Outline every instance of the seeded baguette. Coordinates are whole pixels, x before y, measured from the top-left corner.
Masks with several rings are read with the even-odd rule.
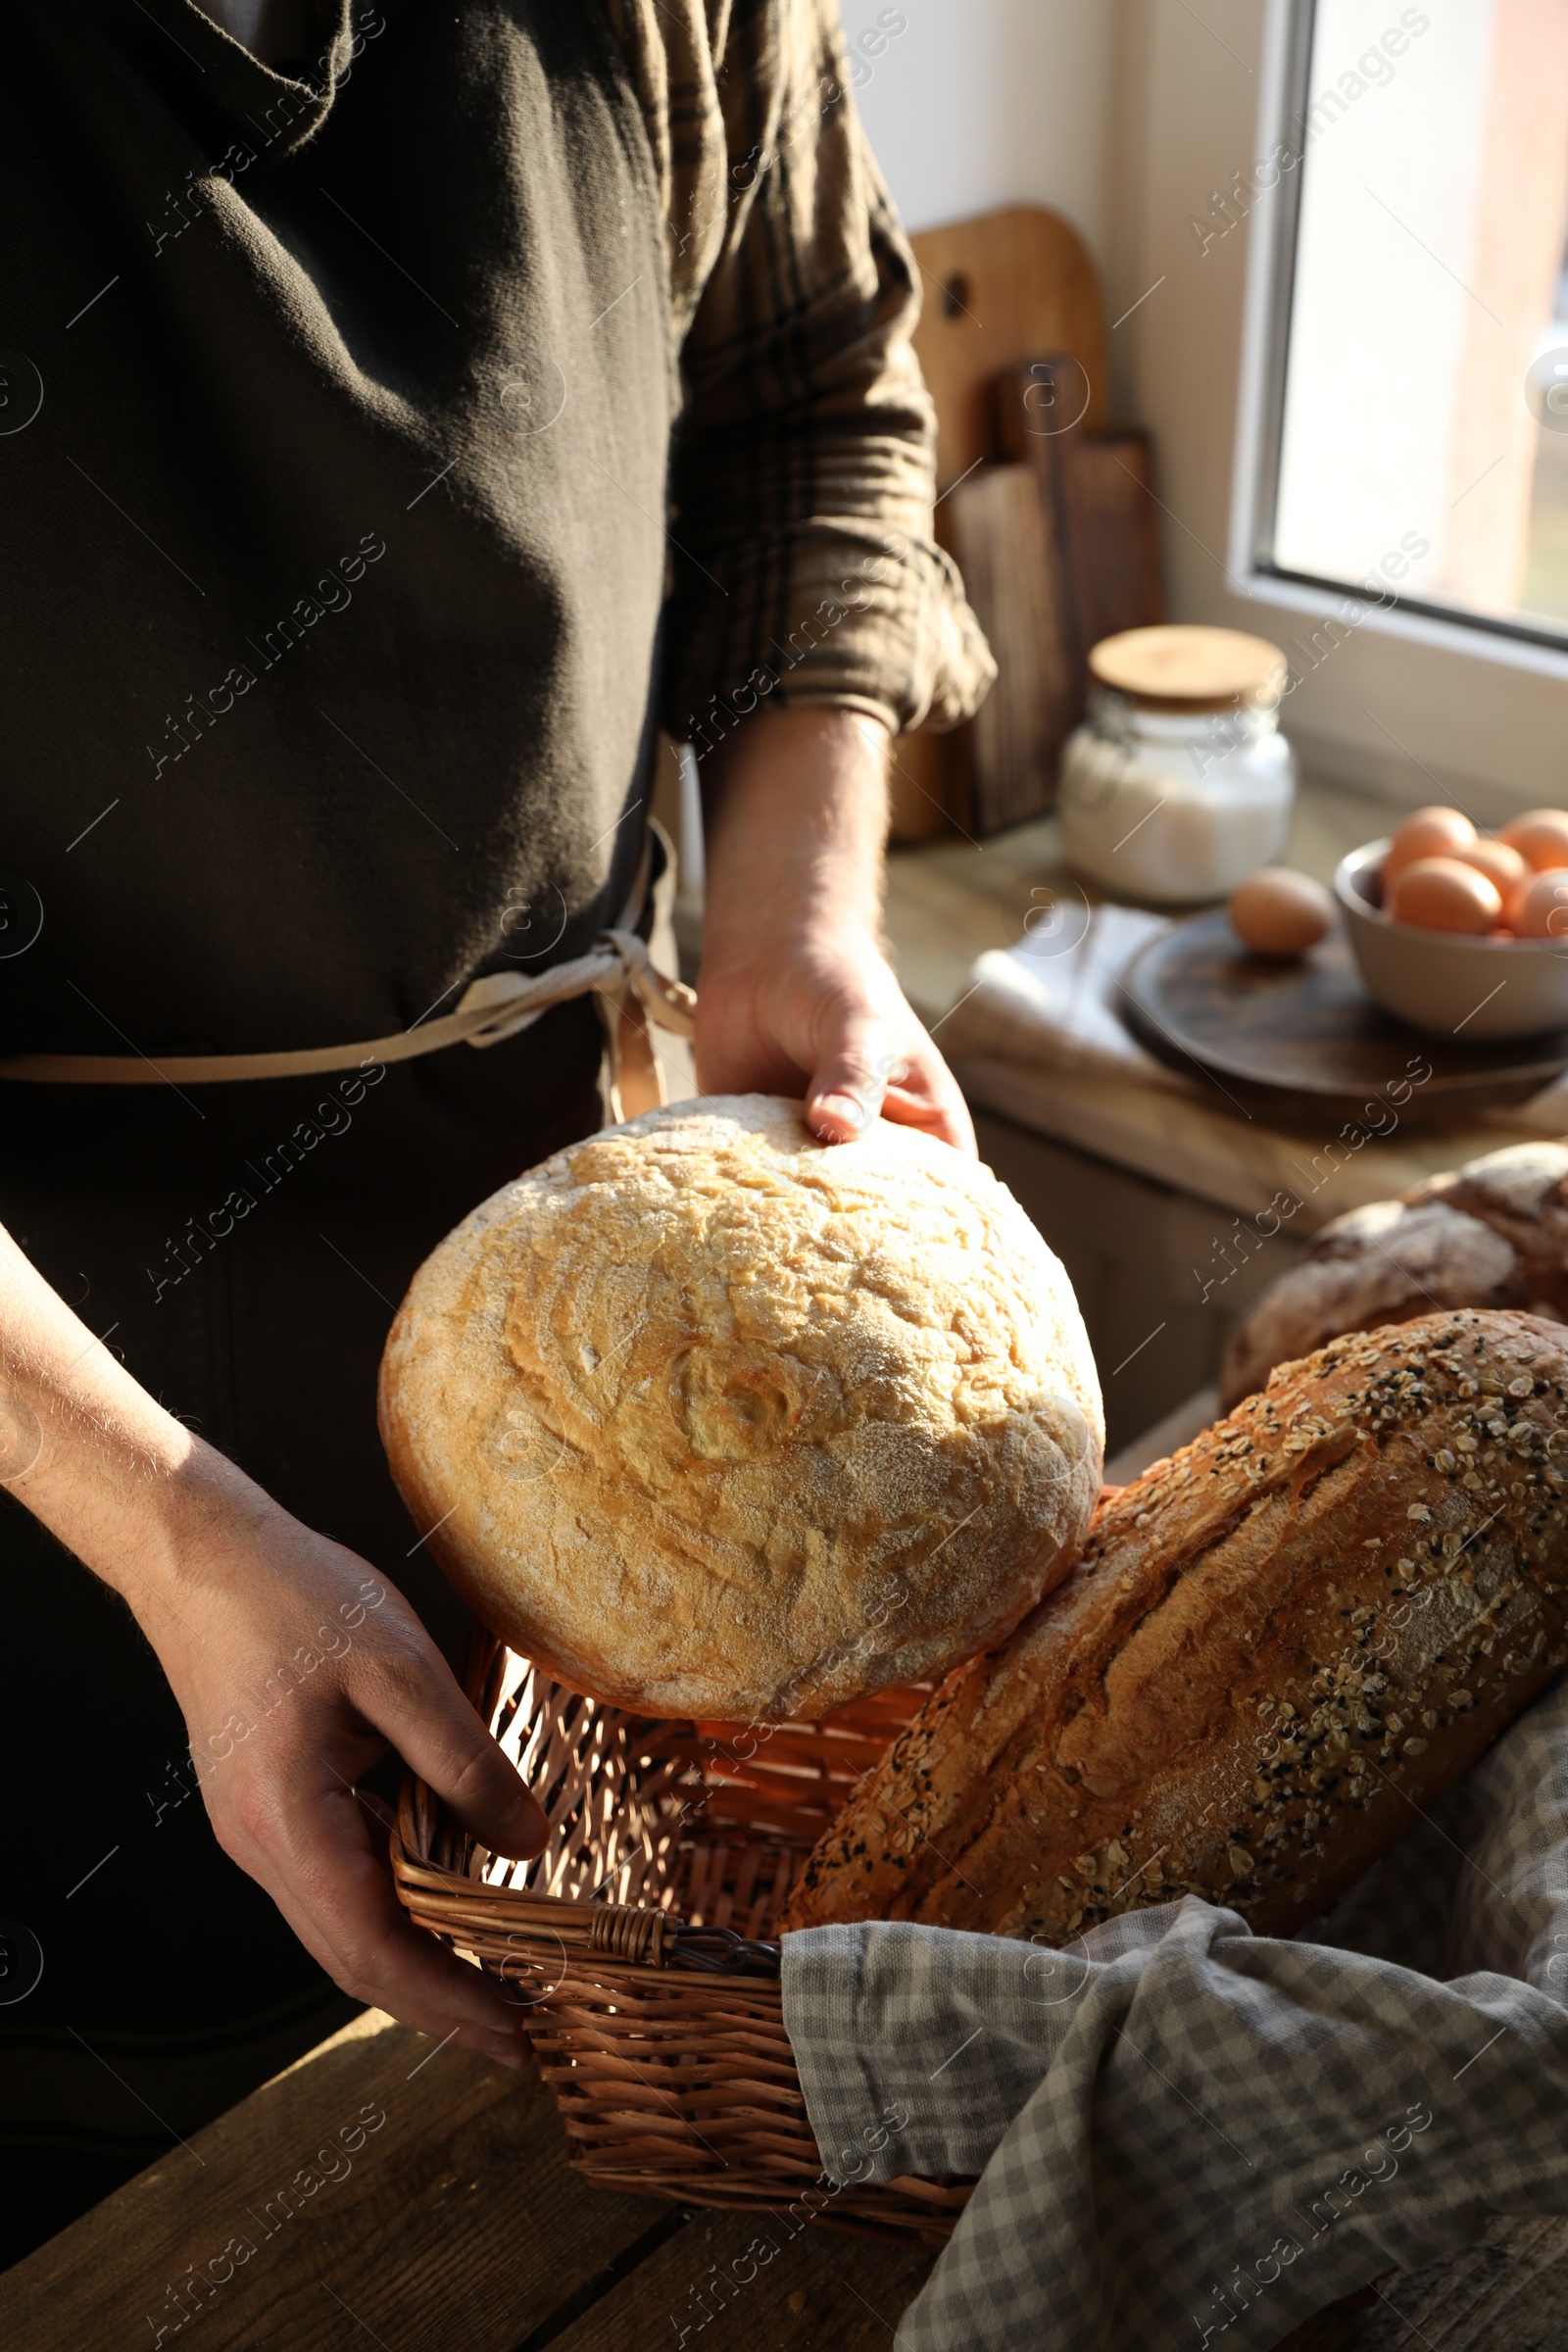
[[[1259,1934],[1288,1935],[1325,1910],[1568,1662],[1568,1328],[1521,1313],[1461,1310],[1344,1339],[1275,1372],[1265,1391],[1101,1504],[1080,1562],[1000,1649],[953,1672],[822,1838],[790,1901],[786,1928],[885,1916],[1059,1943],[1115,1914],[1194,1893],[1240,1911]]]

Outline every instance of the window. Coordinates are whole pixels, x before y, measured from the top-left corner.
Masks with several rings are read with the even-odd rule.
[[[1253,570],[1285,580],[1339,589],[1558,648],[1568,646],[1568,12],[1565,0],[1293,0],[1282,126],[1271,152],[1218,198],[1200,238],[1269,198],[1255,224],[1275,238]]]

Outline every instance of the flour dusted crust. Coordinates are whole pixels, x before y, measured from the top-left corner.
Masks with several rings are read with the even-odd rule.
[[[1099,1489],[1103,1431],[1098,1383],[1079,1311],[1061,1266],[991,1172],[911,1129],[879,1121],[861,1141],[829,1149],[813,1142],[795,1103],[750,1095],[661,1108],[564,1152],[482,1203],[419,1269],[388,1338],[379,1389],[382,1435],[400,1491],[448,1577],[485,1624],[571,1688],[654,1714],[736,1719],[807,1717],[903,1680],[936,1674],[1004,1636],[1076,1557]]]
[[[1194,1893],[1241,1911],[1259,1934],[1289,1934],[1327,1908],[1568,1660],[1568,1328],[1518,1313],[1444,1314],[1343,1340],[1276,1372],[1265,1391],[1102,1504],[1079,1565],[999,1650],[953,1673],[815,1848],[784,1925],[886,1916],[1059,1943],[1116,1913]]]
[[[1436,1200],[1415,1204],[1382,1201],[1348,1213],[1323,1229],[1308,1255],[1263,1293],[1230,1337],[1221,1376],[1221,1403],[1228,1407],[1262,1387],[1275,1365],[1306,1355],[1331,1338],[1421,1316],[1436,1307],[1525,1305],[1522,1268],[1511,1245],[1483,1221]]]
[[[1439,1307],[1516,1307],[1568,1318],[1568,1148],[1543,1140],[1501,1150],[1429,1180],[1398,1199],[1367,1204],[1324,1225],[1306,1257],[1267,1289],[1232,1334],[1220,1377],[1221,1402],[1227,1409],[1262,1385],[1275,1364],[1303,1355],[1335,1336],[1419,1316]]]
[[[1568,1316],[1568,1147],[1543,1140],[1505,1149],[1471,1161],[1457,1171],[1433,1178],[1411,1198],[1440,1200],[1452,1209],[1480,1219],[1514,1249],[1522,1269],[1524,1295],[1533,1311],[1538,1302]]]

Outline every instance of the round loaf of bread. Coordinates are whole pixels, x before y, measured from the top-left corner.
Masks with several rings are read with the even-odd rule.
[[[1365,1204],[1327,1223],[1303,1258],[1264,1290],[1232,1333],[1220,1377],[1220,1402],[1226,1410],[1262,1386],[1275,1365],[1303,1356],[1336,1336],[1423,1316],[1436,1307],[1518,1308],[1561,1320],[1568,1316],[1568,1149],[1556,1142],[1538,1141],[1499,1150],[1432,1178],[1396,1199]]]
[[[380,1379],[380,1425],[395,1480],[446,1575],[487,1627],[570,1688],[651,1714],[743,1720],[810,1717],[889,1685],[941,1672],[1006,1635],[1075,1558],[1099,1493],[1103,1428],[1097,1377],[1077,1304],[1060,1264],[990,1171],[910,1128],[880,1121],[851,1145],[818,1146],[794,1102],[748,1095],[657,1109],[564,1151],[478,1206],[418,1270],[388,1338]]]
[[[953,1673],[818,1842],[782,1925],[892,1917],[1057,1944],[1117,1914],[1194,1893],[1243,1913],[1257,1934],[1288,1936],[1329,1907],[1568,1661],[1568,1329],[1512,1312],[1458,1312],[1337,1340],[1310,1358],[1277,1369],[1264,1392],[1102,1503],[1078,1566],[999,1650]]]

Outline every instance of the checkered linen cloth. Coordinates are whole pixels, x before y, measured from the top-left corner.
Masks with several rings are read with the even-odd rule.
[[[1129,2346],[1268,2347],[1310,2314],[1393,2268],[1410,2270],[1479,2239],[1490,2218],[1568,2212],[1568,1680],[1546,1694],[1331,1914],[1292,1941],[1254,1937],[1238,1915],[1193,1897],[1106,1922],[1063,1953],[1000,1938],[897,1923],[813,1929],[783,1939],[783,2006],[812,2125],[834,2180],[980,2173],[975,2194],[925,2288],[902,2319],[896,2352],[1126,2352]]]

